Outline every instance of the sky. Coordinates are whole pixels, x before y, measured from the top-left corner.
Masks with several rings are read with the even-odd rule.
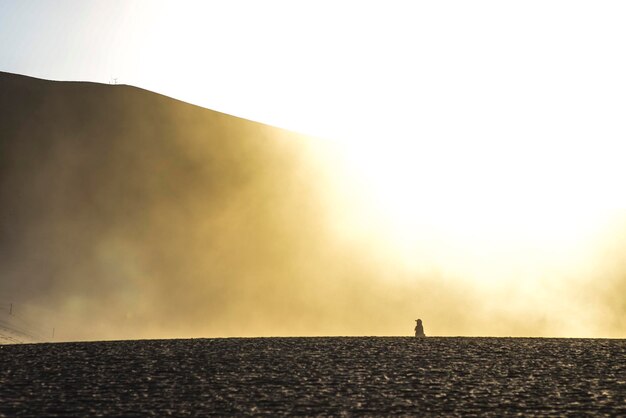
[[[470,275],[489,285],[505,275],[527,281],[530,270],[566,272],[571,270],[600,272],[596,258],[600,239],[624,219],[626,167],[623,163],[626,107],[626,57],[623,53],[626,36],[626,5],[618,1],[266,1],[68,1],[0,0],[0,70],[55,80],[77,80],[134,85],[221,112],[326,138],[341,156],[342,165],[381,217],[391,252],[403,255],[403,263],[414,264],[416,247],[429,260],[446,260],[444,271],[452,275]]]
[[[421,177],[425,171],[438,171],[439,187],[450,187],[460,199],[466,191],[488,200],[491,189],[474,186],[488,179],[503,190],[511,183],[527,185],[525,194],[504,192],[506,201],[597,202],[604,206],[624,205],[624,197],[612,192],[625,172],[620,161],[625,126],[620,116],[624,113],[626,58],[620,52],[626,32],[622,23],[626,7],[621,2],[561,1],[498,2],[330,1],[301,2],[285,1],[15,1],[1,0],[0,9],[0,70],[50,79],[124,83],[141,87],[215,110],[293,130],[332,138],[346,148],[352,163],[366,175],[374,159],[389,175],[367,180],[378,186],[381,200],[394,201],[389,178],[402,188],[407,186],[397,179]],[[473,172],[463,189],[455,184],[458,171]],[[416,202],[404,205],[414,211]]]

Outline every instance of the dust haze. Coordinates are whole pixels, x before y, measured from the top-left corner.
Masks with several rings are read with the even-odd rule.
[[[56,328],[55,340],[248,336],[359,335],[410,335],[417,316],[425,320],[426,335],[568,336],[626,337],[626,270],[621,255],[626,244],[618,237],[626,228],[621,213],[605,231],[606,236],[594,250],[592,267],[587,271],[543,277],[530,289],[513,280],[486,287],[428,260],[406,265],[385,248],[384,233],[367,201],[351,188],[351,179],[331,143],[207,110],[133,87],[51,82],[1,73],[0,116],[2,131],[0,142],[0,303],[12,303],[43,329]]]

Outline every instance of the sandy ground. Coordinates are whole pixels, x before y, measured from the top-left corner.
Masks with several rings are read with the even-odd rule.
[[[571,339],[465,338],[335,337],[331,338],[276,338],[165,340],[13,345],[0,346],[0,416],[168,415],[399,415],[543,415],[568,414],[626,415],[626,340]]]

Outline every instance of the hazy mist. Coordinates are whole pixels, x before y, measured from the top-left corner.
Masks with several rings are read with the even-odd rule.
[[[586,268],[570,272],[561,262],[551,271],[542,260],[540,272],[532,269],[535,258],[512,258],[493,251],[469,257],[510,270],[512,279],[478,281],[479,274],[463,274],[441,255],[460,257],[464,250],[443,248],[438,253],[428,248],[440,245],[418,235],[410,257],[397,255],[373,206],[356,185],[331,143],[196,107],[137,88],[80,83],[55,83],[0,73],[0,303],[10,302],[44,329],[56,328],[56,340],[291,335],[411,335],[415,318],[423,318],[427,335],[565,336],[626,337],[626,274],[623,212],[616,211],[595,236],[594,246],[585,248]],[[547,246],[530,253],[540,257],[560,249]]]

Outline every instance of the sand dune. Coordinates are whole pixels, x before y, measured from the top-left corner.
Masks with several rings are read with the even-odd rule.
[[[321,163],[315,157],[319,142],[305,136],[208,110],[134,87],[76,82],[56,82],[0,73],[0,150],[0,292],[7,298],[54,312],[59,339],[87,339],[275,333],[302,333],[303,317],[309,324],[322,318],[319,303],[341,309],[345,302],[330,301],[337,288],[323,283],[334,281],[344,261],[336,261],[336,245],[330,237],[327,206],[328,182]],[[335,324],[334,312],[327,312],[324,321]]]

